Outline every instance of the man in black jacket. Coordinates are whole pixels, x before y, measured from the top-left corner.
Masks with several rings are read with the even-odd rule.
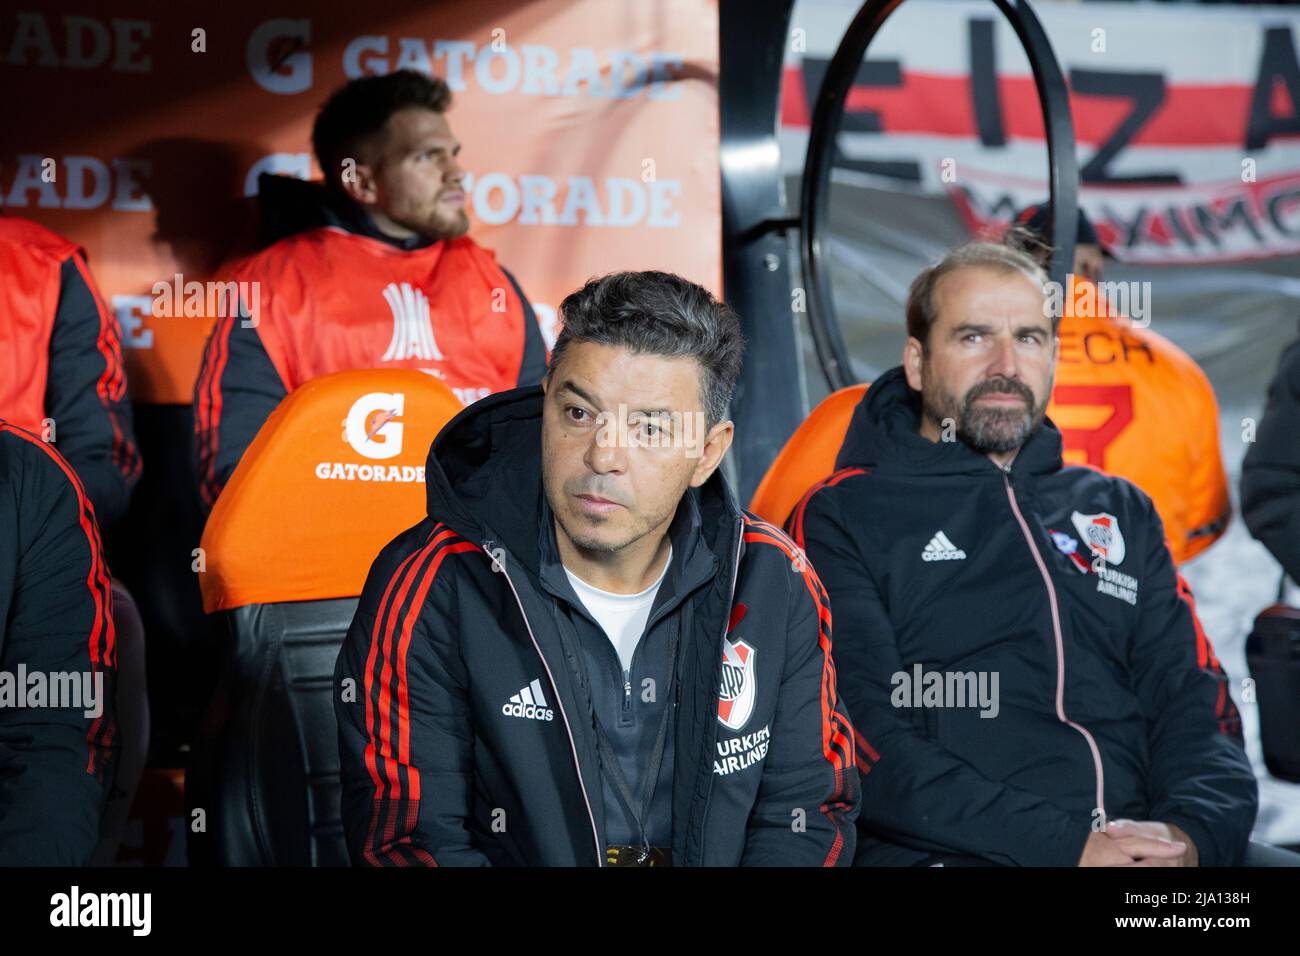
[[[1152,501],[1133,484],[1088,468],[1062,466],[1060,433],[1045,417],[1057,355],[1056,321],[1045,304],[1046,276],[1031,258],[1002,246],[972,243],[920,274],[910,290],[903,364],[875,381],[856,410],[831,477],[813,488],[790,516],[790,529],[827,586],[835,614],[841,690],[858,724],[863,788],[858,864],[1219,865],[1241,863],[1257,809],[1257,791],[1224,674],[1196,618],[1190,592],[1174,569]]]
[[[1265,546],[1293,581],[1300,581],[1300,340],[1291,344],[1282,355],[1276,375],[1269,387],[1267,405],[1260,421],[1254,443],[1249,448],[1243,461],[1241,484],[1241,506],[1243,518],[1252,535]]]
[[[852,860],[857,787],[852,728],[836,692],[829,612],[820,582],[782,531],[741,510],[717,468],[733,437],[726,410],[740,367],[742,344],[737,317],[703,289],[674,275],[620,273],[592,281],[562,303],[563,326],[544,385],[480,399],[445,427],[431,448],[427,464],[428,518],[393,541],[375,561],[336,667],[344,821],[353,861],[373,865],[832,865]]]
[[[116,655],[112,597],[93,507],[80,479],[53,446],[0,419],[0,866],[88,864],[99,837],[100,822],[117,748],[113,682]]]

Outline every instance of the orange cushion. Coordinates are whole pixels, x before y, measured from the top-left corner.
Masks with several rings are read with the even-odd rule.
[[[868,384],[858,384],[832,393],[813,410],[786,443],[758,485],[748,509],[771,523],[782,526],[795,506],[812,485],[834,473],[835,460],[848,428],[854,410],[868,388]]]
[[[290,394],[267,419],[219,497],[204,529],[199,581],[208,613],[258,603],[332,599],[359,595],[371,563],[383,547],[401,531],[421,521],[426,511],[424,464],[435,434],[464,407],[446,384],[415,370],[368,369],[346,371],[314,379]]]

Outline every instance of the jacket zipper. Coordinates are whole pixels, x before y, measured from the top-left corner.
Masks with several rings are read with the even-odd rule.
[[[598,867],[605,866],[605,856],[590,801],[581,772],[581,767],[573,735],[554,676],[535,636],[519,595],[504,566],[501,566],[501,572],[506,579],[519,608],[531,641],[543,664],[552,688],[555,690],[556,702],[565,726],[584,803],[591,826]],[[496,565],[496,560],[485,546],[484,550]],[[625,686],[630,699],[630,683]]]
[[[1014,515],[1020,527],[1047,589],[1052,618],[1056,651],[1057,671],[1057,684],[1055,698],[1055,709],[1059,721],[1073,728],[1083,736],[1089,746],[1094,764],[1096,785],[1096,799],[1095,808],[1101,811],[1103,820],[1105,820],[1104,798],[1104,773],[1098,746],[1090,732],[1081,725],[1068,719],[1064,711],[1063,700],[1065,669],[1062,630],[1056,593],[1049,572],[1035,543],[1029,528],[1019,508],[1013,487],[1009,467],[997,466],[1002,470],[1009,501]]]
[[[725,607],[722,641],[727,640],[727,631],[734,599],[741,551],[743,544],[743,528],[744,520],[742,516],[736,523],[736,543],[729,595]],[[709,784],[701,817],[700,856],[701,866],[705,858],[705,842],[707,834],[707,814],[713,786],[712,759],[710,753],[710,758],[705,760],[705,764],[709,769]],[[716,701],[711,716],[716,720]],[[716,726],[714,732],[716,737]]]
[[[629,670],[623,670],[623,685],[625,693],[622,710],[625,718],[631,714],[632,706],[632,687]]]

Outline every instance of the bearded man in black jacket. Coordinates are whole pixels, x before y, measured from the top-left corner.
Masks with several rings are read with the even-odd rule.
[[[1230,865],[1242,863],[1257,810],[1257,790],[1224,672],[1198,622],[1190,591],[1174,569],[1159,517],[1146,494],[1124,479],[1062,463],[1061,434],[1045,416],[1059,345],[1046,276],[1034,260],[1003,246],[975,243],[955,251],[917,277],[909,294],[904,362],[874,382],[856,409],[831,477],[814,486],[792,513],[789,528],[827,586],[835,616],[840,687],[858,726],[863,789],[857,857],[859,864]]]

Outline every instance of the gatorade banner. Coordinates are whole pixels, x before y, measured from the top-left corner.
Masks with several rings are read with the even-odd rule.
[[[1081,174],[1080,204],[1119,260],[1135,263],[1201,263],[1300,255],[1300,13],[1294,9],[1114,3],[1034,4],[1068,84]],[[909,0],[893,13],[869,48],[847,102],[837,143],[836,180],[877,188],[949,195],[973,232],[1001,231],[1016,210],[1045,199],[1047,160],[1041,110],[1027,57],[1005,18],[988,2],[955,3]],[[802,171],[811,107],[832,55],[860,4],[854,0],[801,0],[794,11],[782,111],[783,157],[788,173]]]
[[[84,246],[97,284],[121,323],[133,398],[139,402],[189,403],[203,345],[215,316],[206,309],[154,309],[155,287],[164,284],[168,306],[189,283],[213,280],[231,254],[250,251],[252,199],[261,172],[320,178],[309,144],[314,113],[331,92],[350,78],[412,67],[445,78],[454,93],[448,120],[461,143],[472,237],[495,252],[533,301],[548,344],[555,338],[556,305],[590,276],[621,269],[672,270],[721,293],[717,8],[715,0],[510,0],[377,1],[320,8],[304,0],[275,4],[229,0],[212,11],[155,0],[122,0],[109,15],[87,0],[68,0],[39,12],[0,12],[0,81],[5,91],[0,170],[0,214],[31,218]]]

